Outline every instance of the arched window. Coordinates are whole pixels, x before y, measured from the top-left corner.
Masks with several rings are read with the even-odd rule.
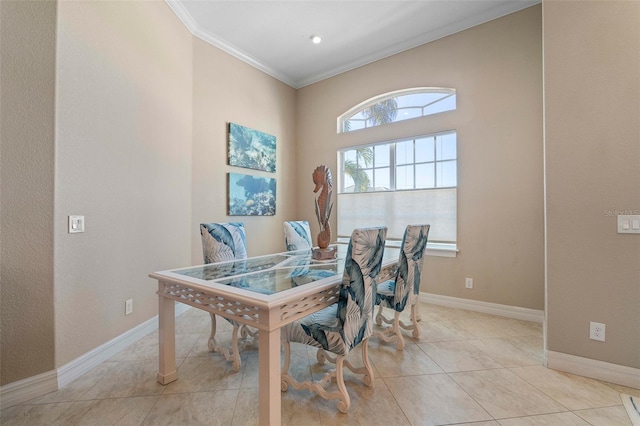
[[[386,139],[364,145],[347,147],[338,149],[338,193],[337,198],[338,240],[346,240],[355,227],[383,225],[388,226],[387,241],[400,243],[406,225],[427,223],[431,225],[427,254],[454,257],[457,250],[457,133],[455,129],[444,128],[437,132],[417,136],[404,134],[401,126],[384,133]],[[414,88],[387,93],[370,99],[354,107],[338,118],[338,133],[367,128],[456,109],[456,90],[448,88]],[[372,130],[374,138],[377,131]]]
[[[361,103],[338,117],[338,133],[346,132],[373,127],[383,124],[392,123],[409,119],[421,117],[456,109],[456,90],[449,88],[432,88],[422,87],[395,91],[374,97]]]

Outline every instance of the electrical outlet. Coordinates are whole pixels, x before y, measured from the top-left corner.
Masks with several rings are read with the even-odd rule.
[[[125,315],[127,315],[132,314],[133,310],[133,299],[129,299],[125,301]]]
[[[473,278],[467,278],[469,277],[465,278],[465,288],[470,289],[474,288],[473,287]]]
[[[604,342],[605,340],[605,324],[602,323],[590,322],[590,336],[589,334],[590,339]]]

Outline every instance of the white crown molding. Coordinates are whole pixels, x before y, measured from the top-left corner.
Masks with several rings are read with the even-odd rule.
[[[427,293],[420,293],[420,300],[426,303],[484,313],[532,322],[543,323],[544,319],[544,311],[520,307],[473,300]]]
[[[300,80],[296,80],[287,75],[277,71],[247,54],[241,50],[201,28],[179,0],[164,0],[193,35],[267,74],[296,89],[303,87],[363,66],[419,46],[439,39],[524,9],[540,3],[542,0],[523,0],[517,3],[517,7],[513,7],[513,3],[501,3],[493,8],[472,17],[437,29],[394,45],[330,70]]]
[[[552,369],[608,382],[624,386],[640,389],[640,369],[620,365],[611,363],[572,355],[553,351],[547,351],[547,367]]]
[[[265,73],[294,88],[298,88],[295,81],[288,76],[278,72],[269,67],[232,45],[220,39],[208,32],[202,29],[193,18],[180,1],[174,0],[164,0],[168,5],[192,34],[196,37],[220,49],[234,57]]]
[[[143,337],[158,329],[158,316],[156,316],[102,345],[88,352],[59,368],[0,387],[0,409],[4,409],[44,395],[57,390],[70,383],[82,375]],[[190,306],[180,303],[176,303],[175,313],[176,317],[189,310]]]
[[[366,56],[344,65],[297,82],[297,88],[303,87],[363,66],[392,56],[422,45],[468,29],[525,9],[541,2],[541,0],[524,0],[519,3],[517,8],[513,8],[503,3],[495,7],[473,17],[427,32],[415,37],[381,50],[371,55]]]

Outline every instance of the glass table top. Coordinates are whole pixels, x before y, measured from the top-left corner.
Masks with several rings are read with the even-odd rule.
[[[336,263],[330,265],[289,268],[280,268],[263,271],[259,273],[254,273],[238,277],[232,277],[216,281],[219,283],[241,288],[264,294],[273,294],[277,292],[324,279],[324,278],[341,276],[342,270],[344,266],[344,261],[341,266]]]
[[[269,256],[240,260],[208,264],[191,268],[173,271],[174,273],[204,280],[216,280],[222,278],[254,272],[272,268],[279,264],[291,259],[291,256],[278,254]]]
[[[273,294],[288,289],[332,277],[337,278],[343,274],[347,244],[337,244],[337,255],[335,259],[320,261],[313,259],[310,251],[288,252],[240,260],[216,263],[170,271],[176,274],[244,289],[263,294]],[[387,247],[384,254],[383,263],[398,259],[399,249]]]

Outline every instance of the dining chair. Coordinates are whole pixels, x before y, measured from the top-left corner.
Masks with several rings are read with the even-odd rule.
[[[285,221],[284,224],[285,246],[287,251],[306,250],[311,250],[313,246],[310,228],[308,221]]]
[[[400,251],[398,266],[395,279],[383,282],[378,285],[375,303],[379,306],[376,316],[376,324],[380,326],[383,322],[392,325],[381,332],[377,330],[373,336],[387,342],[396,342],[397,350],[404,350],[404,338],[400,329],[411,330],[414,338],[419,338],[419,328],[417,322],[420,321],[417,303],[419,299],[420,284],[424,253],[426,247],[430,225],[408,225],[405,230]],[[411,324],[407,324],[400,320],[400,315],[404,310],[406,306],[411,306]],[[395,310],[393,319],[386,317],[383,313],[383,308],[389,308]]]
[[[373,314],[375,306],[375,296],[376,278],[380,272],[386,237],[387,227],[357,229],[353,231],[347,250],[342,281],[337,302],[319,311],[288,324],[281,329],[281,337],[285,354],[285,360],[281,375],[281,390],[286,391],[289,385],[296,389],[306,389],[317,394],[324,399],[338,399],[338,410],[346,414],[350,406],[350,397],[345,385],[343,374],[343,365],[356,374],[364,374],[363,381],[366,386],[373,386],[374,373],[368,355],[368,342],[373,330]],[[318,348],[317,359],[321,365],[326,360],[336,363],[336,368],[328,371],[320,381],[297,381],[289,372],[291,354],[290,343],[295,342]],[[357,346],[361,346],[363,367],[356,367],[344,358]],[[325,388],[335,377],[338,389],[329,393]]]
[[[242,260],[247,258],[246,239],[244,227],[243,223],[237,222],[230,222],[226,223],[205,223],[200,225],[200,230],[202,239],[203,255],[205,264],[235,260]],[[238,343],[238,333],[243,339],[250,335],[253,337],[257,336],[257,330],[251,330],[244,325],[232,320],[225,318],[233,325],[231,353],[226,347],[218,346],[215,339],[216,329],[216,315],[210,312],[211,322],[211,332],[208,344],[209,352],[221,352],[228,361],[233,361],[233,370],[237,372],[241,366]]]

